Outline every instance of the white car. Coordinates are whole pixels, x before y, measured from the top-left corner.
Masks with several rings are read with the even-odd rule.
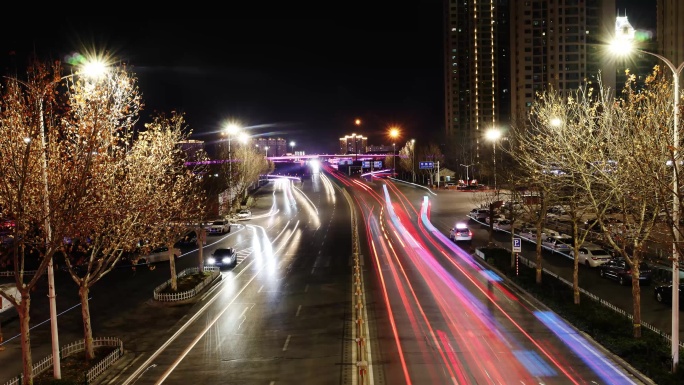
[[[222,234],[229,233],[231,229],[231,226],[229,221],[225,220],[215,220],[207,226],[205,228],[208,234]]]
[[[549,236],[543,239],[542,245],[554,251],[562,252],[566,253],[571,251],[573,246],[573,238],[570,236],[565,234],[561,234],[556,236]]]
[[[512,221],[508,219],[502,219],[496,220],[495,218],[493,226],[494,230],[501,231],[505,231],[510,232],[512,228]]]
[[[450,229],[450,233],[449,237],[455,242],[462,241],[471,241],[473,236],[472,232],[465,223],[459,222],[455,224],[454,228]]]
[[[163,246],[152,250],[152,252],[146,255],[139,257],[137,263],[140,264],[148,264],[160,262],[169,261],[170,257],[178,258],[181,254],[180,249],[176,248],[171,249],[170,251],[168,247]]]
[[[536,227],[525,227],[520,230],[519,235],[523,238],[531,242],[536,243],[537,241],[537,231]],[[548,237],[557,237],[561,235],[558,231],[546,228],[542,228],[541,238],[542,240]]]
[[[476,208],[472,210],[471,211],[468,215],[471,219],[479,221],[484,221],[489,215],[489,209],[483,208]]]
[[[241,209],[237,214],[238,219],[243,219],[250,218],[251,216],[251,211],[248,209]]]
[[[597,267],[607,262],[612,258],[611,254],[600,246],[592,243],[587,243],[582,244],[579,248],[578,263],[583,264],[589,267]],[[572,249],[569,254],[574,258],[574,252]]]

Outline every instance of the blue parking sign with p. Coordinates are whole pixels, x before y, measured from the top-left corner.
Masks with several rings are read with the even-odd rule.
[[[513,252],[521,252],[521,238],[513,238]]]

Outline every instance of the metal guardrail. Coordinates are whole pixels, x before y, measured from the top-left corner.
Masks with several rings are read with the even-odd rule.
[[[208,277],[203,280],[204,281],[192,289],[188,291],[173,293],[162,293],[160,292],[171,284],[171,278],[154,289],[153,294],[155,300],[165,302],[175,302],[189,299],[195,296],[200,292],[220,274],[220,268],[213,266],[211,267],[205,267],[203,271],[212,273]],[[186,275],[198,273],[199,269],[198,267],[186,268],[178,274],[178,278],[182,277]]]
[[[93,344],[95,348],[102,347],[119,347],[96,364],[91,369],[84,373],[87,384],[96,378],[121,357],[123,353],[123,343],[120,339],[112,337],[93,338]],[[65,358],[76,353],[81,352],[85,350],[85,340],[79,340],[60,348],[60,357]],[[34,377],[39,375],[53,366],[53,357],[51,353],[50,355],[44,358],[37,363],[33,365],[33,373]],[[3,384],[5,385],[18,385],[23,384],[23,373]]]
[[[633,315],[607,301],[580,287],[579,291],[591,299],[597,302],[605,307],[614,311],[619,314],[627,317],[631,321],[633,321]],[[670,335],[650,324],[642,320],[641,325],[666,338],[671,344],[672,340]],[[573,283],[567,280],[555,273],[543,267],[542,268],[543,272],[557,279],[568,286],[573,288]],[[536,268],[536,263],[533,261],[526,258],[519,258],[522,264],[532,268]],[[684,349],[684,341],[679,341],[679,346]],[[504,248],[510,252],[510,249]]]

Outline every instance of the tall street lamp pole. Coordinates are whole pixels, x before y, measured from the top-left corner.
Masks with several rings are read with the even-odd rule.
[[[392,142],[393,150],[393,161],[392,176],[393,178],[396,171],[396,140],[398,137],[400,133],[398,128],[394,127],[392,127],[391,129],[390,127],[389,135],[392,139],[393,143]]]
[[[469,167],[473,166],[473,164],[467,164],[469,165],[461,164],[459,165],[462,166],[466,168],[466,185],[470,185],[469,176]]]
[[[230,191],[229,198],[229,214],[231,214],[233,209],[232,194],[233,190],[232,177],[232,154],[231,145],[232,137],[238,133],[240,128],[236,123],[231,123],[226,127],[225,132],[228,137],[228,146],[229,174],[228,179]]]
[[[494,188],[497,192],[497,180],[496,157],[496,143],[501,136],[501,131],[495,128],[491,128],[486,132],[486,136],[488,140],[492,141],[493,145],[493,162],[494,184]]]
[[[412,158],[411,162],[412,168],[412,183],[415,183],[416,181],[415,166],[415,139],[412,139],[411,142],[411,152]]]
[[[672,157],[673,177],[672,185],[673,189],[672,228],[673,235],[672,254],[672,290],[671,301],[672,305],[671,328],[671,343],[672,371],[676,372],[679,359],[679,295],[679,286],[680,282],[679,275],[679,256],[678,246],[681,236],[678,228],[680,215],[680,187],[678,182],[679,146],[678,120],[679,118],[679,80],[681,73],[684,68],[684,62],[680,63],[677,67],[669,60],[664,56],[632,47],[633,36],[626,34],[618,35],[611,44],[611,48],[615,53],[624,54],[633,50],[656,57],[665,63],[672,72],[674,85],[673,94],[673,105],[674,109]]]

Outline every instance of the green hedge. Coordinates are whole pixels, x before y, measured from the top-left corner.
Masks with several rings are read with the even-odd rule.
[[[665,337],[646,328],[642,328],[642,337],[638,339],[632,336],[632,320],[604,306],[582,293],[579,305],[574,305],[572,288],[554,277],[544,273],[541,285],[536,283],[536,269],[520,264],[516,269],[510,267],[511,257],[510,251],[500,248],[484,248],[480,250],[484,255],[487,262],[575,327],[589,335],[596,341],[614,354],[620,357],[659,385],[684,385],[684,364],[680,363],[677,373],[671,373],[670,343]],[[684,350],[680,352],[680,357],[684,357]]]

